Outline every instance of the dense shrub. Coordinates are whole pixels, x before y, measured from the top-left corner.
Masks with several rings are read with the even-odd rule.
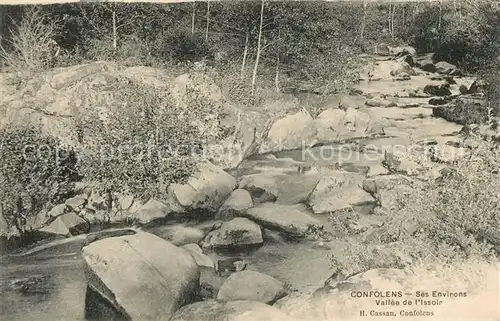
[[[72,183],[79,179],[75,166],[76,160],[74,152],[70,149],[61,144],[59,140],[46,134],[42,133],[40,129],[33,127],[12,127],[0,130],[0,203],[4,216],[12,225],[21,228],[19,220],[36,214],[43,209],[64,199],[71,193]]]
[[[433,109],[433,115],[461,125],[480,124],[485,123],[488,119],[488,108],[484,104],[480,102],[466,101],[459,100],[452,106],[439,106]]]
[[[10,37],[0,45],[0,58],[9,67],[20,76],[27,79],[35,73],[42,71],[54,65],[54,57],[57,52],[57,45],[54,40],[59,32],[60,24],[58,20],[53,19],[45,14],[39,7],[28,7],[19,23],[14,22]]]
[[[435,52],[435,61],[447,61],[457,65],[466,70],[475,71],[485,68],[489,68],[492,59],[497,55],[500,43],[498,37],[498,27],[500,26],[499,11],[485,2],[478,1],[474,3],[463,4],[464,8],[461,14],[450,4],[444,4],[441,12],[437,6],[428,6],[416,16],[406,32],[405,38],[422,53]]]
[[[191,175],[196,168],[197,161],[203,145],[218,139],[223,135],[218,130],[220,108],[189,87],[184,97],[186,105],[180,104],[171,97],[166,89],[157,89],[138,83],[123,81],[115,84],[108,100],[106,117],[99,116],[104,106],[95,104],[88,107],[91,111],[80,119],[78,128],[82,148],[79,152],[78,168],[86,180],[97,183],[104,192],[129,192],[141,198],[156,196],[161,197],[170,183],[182,183]]]
[[[161,40],[155,49],[154,54],[156,56],[165,59],[170,59],[181,62],[188,61],[196,61],[206,57],[212,56],[208,45],[204,38],[199,34],[192,34],[181,30],[178,32],[169,32],[165,34],[160,38]]]

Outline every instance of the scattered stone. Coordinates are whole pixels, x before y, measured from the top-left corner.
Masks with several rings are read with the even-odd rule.
[[[202,211],[211,213],[215,213],[222,205],[236,187],[236,179],[222,169],[210,163],[206,162],[198,165],[198,172],[191,177],[186,184],[171,184],[168,189],[170,195],[174,195],[179,204],[187,211]]]
[[[360,186],[364,179],[364,175],[341,171],[333,171],[321,177],[320,181],[310,196],[308,202],[309,205],[315,214],[329,213],[344,209],[353,206],[370,204],[375,202],[372,196],[363,190]]]
[[[375,45],[374,49],[374,53],[378,55],[384,56],[388,56],[391,55],[391,50],[388,45],[387,45],[383,43]]]
[[[79,196],[78,196],[66,200],[65,203],[70,209],[77,213],[81,211],[85,206],[87,202],[86,198]]]
[[[224,203],[219,210],[216,216],[216,219],[229,220],[235,217],[240,216],[240,212],[241,213],[248,209],[253,207],[253,202],[252,197],[248,191],[244,189],[235,189],[232,193],[228,199]]]
[[[449,88],[449,85],[444,84],[442,85],[426,85],[424,88],[423,92],[432,96],[449,96],[452,94]]]
[[[435,106],[444,105],[448,104],[448,101],[446,99],[440,98],[432,98],[429,100],[429,104]]]
[[[250,209],[245,212],[245,216],[256,222],[266,228],[282,231],[294,236],[303,237],[307,236],[311,231],[311,229],[321,229],[323,226],[318,220],[307,214],[291,206],[268,203]]]
[[[168,241],[174,245],[180,246],[192,243],[196,243],[197,244],[203,239],[205,234],[200,229],[191,227],[187,227],[178,223],[177,225],[166,226],[162,226],[156,227],[150,230],[150,234],[151,233]]]
[[[448,75],[460,76],[462,75],[455,65],[449,63],[444,61],[440,61],[435,64],[436,70],[437,72],[441,74]]]
[[[110,219],[106,211],[102,211],[102,210],[96,212],[95,210],[88,208],[84,208],[79,214],[80,218],[81,217],[88,222],[91,226],[95,226],[101,224],[105,224],[110,222]]]
[[[198,265],[199,266],[214,268],[214,264],[212,260],[207,255],[203,254],[203,252],[199,245],[194,243],[190,243],[182,246],[180,247],[188,251],[193,257]]]
[[[415,73],[414,71],[408,63],[404,61],[395,61],[399,64],[394,65],[394,66],[390,72],[390,75],[394,77],[397,77],[402,75],[405,74],[409,76],[411,75],[415,75]]]
[[[264,321],[274,321],[281,320],[294,321],[295,319],[276,308],[261,302],[247,301],[238,301],[222,302],[211,300],[198,302],[185,306],[178,310],[169,321],[199,321],[214,320],[237,321],[251,321],[255,320]]]
[[[61,220],[67,227],[71,234],[72,235],[77,235],[87,233],[90,229],[90,224],[82,218],[75,213],[74,212],[70,212],[62,215],[56,218],[56,220]]]
[[[217,300],[226,301],[246,300],[255,301],[266,303],[271,305],[278,300],[286,296],[285,288],[283,283],[268,275],[253,271],[245,270],[247,271],[237,272],[228,277],[221,287],[217,296]]]
[[[200,291],[198,295],[199,298],[204,301],[209,300],[215,300],[217,296],[219,290],[226,278],[225,276],[220,276],[213,267],[209,267],[199,266],[200,274]]]
[[[381,269],[373,269],[353,276],[348,278],[340,284],[340,288],[349,288],[350,290],[363,291],[367,291],[383,287],[389,290],[403,290],[405,282],[408,278],[407,272],[403,270],[399,269],[379,268]],[[349,283],[349,287],[345,286]]]
[[[151,199],[143,205],[139,207],[137,213],[133,216],[136,221],[141,224],[148,224],[153,223],[156,221],[160,221],[168,216],[172,211],[169,206],[164,203],[154,199]]]
[[[228,222],[224,222],[207,234],[201,243],[202,248],[220,249],[236,247],[250,247],[262,245],[263,241],[262,236],[261,226],[246,218],[237,217]]]
[[[86,233],[90,230],[90,224],[74,212],[70,212],[59,216],[52,222],[47,226],[43,227],[39,232],[62,236],[77,235],[81,234]]]
[[[369,178],[376,176],[384,175],[389,174],[389,172],[386,168],[381,165],[373,165],[375,166],[370,166],[367,176]]]
[[[107,196],[99,193],[95,191],[92,191],[88,199],[88,202],[87,207],[96,211],[96,212],[100,210],[107,211],[109,206],[107,205],[112,203],[110,203],[110,201]]]
[[[46,275],[37,275],[24,278],[11,280],[9,284],[10,289],[19,292],[23,295],[48,295],[54,290],[55,286],[50,277]]]
[[[240,258],[228,258],[230,259],[219,260],[217,261],[216,268],[216,272],[217,272],[219,276],[228,276],[235,272],[239,272],[245,270],[247,263],[246,261]]]
[[[377,194],[383,190],[388,190],[393,188],[398,185],[406,185],[410,183],[410,179],[401,175],[391,175],[377,176],[379,177],[365,179],[362,184],[363,189],[367,192],[373,195]]]
[[[134,197],[133,195],[129,195],[117,194],[116,197],[114,201],[114,206],[112,207],[116,207],[119,211],[125,211],[129,210],[132,206],[134,202]]]
[[[399,210],[406,206],[411,200],[411,196],[414,191],[410,186],[406,185],[397,185],[389,189],[383,189],[377,192],[377,197],[381,206],[386,210],[394,212]]]
[[[342,141],[348,139],[364,137],[369,137],[380,133],[380,129],[377,122],[372,122],[371,118],[367,113],[351,108],[346,109],[346,110],[330,108],[319,114],[315,121],[315,125],[317,129],[317,137],[318,141],[324,141],[329,142]]]
[[[434,64],[433,59],[434,53],[431,53],[415,58],[416,66],[424,71],[434,73],[438,70]]]
[[[467,93],[472,94],[484,93],[485,89],[488,85],[488,83],[486,80],[482,79],[476,79],[471,85],[467,92]]]
[[[275,152],[303,148],[304,144],[308,147],[312,146],[316,142],[315,138],[316,134],[313,117],[304,109],[295,114],[287,116],[278,120],[273,124],[264,140],[260,145],[258,153],[262,154],[270,152]]]
[[[49,222],[51,218],[50,218],[45,210],[42,210],[35,215],[33,216],[29,216],[26,218],[25,231],[34,231],[38,230],[42,228]],[[0,220],[0,225],[2,224]],[[1,231],[1,226],[0,229]]]
[[[411,76],[407,73],[403,72],[401,73],[394,78],[394,80],[399,81],[407,81],[411,80]]]
[[[250,175],[242,176],[239,181],[239,188],[247,190],[251,194],[253,202],[256,204],[276,201],[278,196],[279,190],[278,186],[274,178],[268,175],[264,174],[252,174]]]
[[[192,256],[186,251],[177,247],[166,241],[149,233],[140,232],[134,235],[109,238],[94,242],[82,248],[82,255],[86,265],[86,277],[89,287],[103,299],[116,309],[133,320],[148,320],[168,319],[182,306],[193,301],[194,295],[199,289],[199,282],[200,274],[198,266]]]
[[[437,145],[438,143],[439,142],[435,139],[431,138],[429,139],[425,139],[418,142],[416,143],[423,146],[428,146]]]
[[[416,49],[410,46],[397,46],[399,47],[394,47],[390,48],[391,54],[401,57],[402,56],[407,56],[407,55],[411,56],[415,56],[417,53]]]
[[[367,99],[367,101],[365,103],[366,106],[371,107],[379,107],[386,106],[390,103],[387,100],[383,99],[380,97],[373,97],[375,98]]]
[[[60,204],[55,206],[46,214],[50,217],[54,218],[64,214],[70,211],[70,209],[68,205],[64,204]]]

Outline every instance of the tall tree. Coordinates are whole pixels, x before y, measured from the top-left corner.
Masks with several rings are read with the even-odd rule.
[[[253,96],[255,93],[255,86],[257,74],[259,63],[261,51],[262,37],[263,22],[264,16],[264,10],[265,0],[261,0],[261,5],[260,18],[259,29],[257,47],[256,57],[252,76],[251,93]]]

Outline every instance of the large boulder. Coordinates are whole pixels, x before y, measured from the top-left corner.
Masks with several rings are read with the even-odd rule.
[[[347,110],[337,109],[328,109],[322,112],[315,120],[315,124],[317,131],[317,141],[328,142],[341,141],[354,138],[368,137],[382,133],[376,122],[372,122],[371,117],[367,114],[356,109],[348,108]]]
[[[79,235],[88,232],[90,229],[90,224],[74,212],[70,212],[59,216],[48,225],[40,229],[40,232],[50,234],[62,236]]]
[[[71,210],[77,213],[79,213],[85,206],[87,202],[87,198],[81,196],[77,196],[67,199],[65,202],[66,205],[71,208]]]
[[[383,43],[379,43],[374,46],[374,54],[380,55],[383,56],[388,56],[391,54],[391,50],[389,46],[387,44]]]
[[[433,53],[430,53],[423,55],[416,58],[416,66],[424,71],[433,73],[437,71],[437,69],[434,63],[433,57],[434,55]]]
[[[444,61],[440,61],[435,64],[436,68],[436,70],[438,73],[446,75],[461,76],[461,73],[456,66],[450,63]]]
[[[407,185],[413,182],[409,178],[402,175],[395,174],[397,175],[386,175],[373,178],[369,178],[365,179],[362,183],[362,188],[367,192],[373,195],[377,194],[384,190],[389,190],[399,185]]]
[[[204,147],[211,156],[211,162],[225,169],[229,169],[236,168],[241,162],[249,156],[257,153],[261,142],[267,135],[276,117],[270,117],[265,113],[232,107],[227,109],[227,112],[221,121],[221,125],[229,129],[234,132],[225,139],[217,141],[210,146]]]
[[[223,301],[249,300],[272,304],[286,295],[285,287],[283,283],[268,275],[249,270],[233,273],[222,285],[218,292],[217,299]]]
[[[209,320],[240,321],[279,321],[286,320],[293,321],[294,319],[278,309],[261,302],[240,300],[238,301],[222,302],[211,300],[198,302],[185,306],[178,310],[169,321],[205,321]]]
[[[260,146],[258,153],[261,154],[286,150],[299,149],[305,147],[309,147],[316,143],[315,136],[316,133],[314,124],[314,120],[310,114],[304,109],[294,114],[285,116],[285,117],[278,120],[272,125],[266,137]]]
[[[171,184],[168,189],[170,195],[175,196],[175,200],[187,211],[205,211],[215,213],[222,205],[236,187],[236,179],[220,168],[208,162],[203,162],[199,167],[197,172],[189,178],[186,184]]]
[[[264,227],[272,230],[276,230],[284,232],[294,236],[304,237],[309,235],[311,233],[323,228],[323,225],[316,219],[306,213],[299,210],[293,206],[281,205],[271,203],[267,203],[253,208],[246,211],[244,215]]]
[[[153,199],[151,199],[144,204],[138,206],[137,211],[133,212],[133,217],[137,223],[144,224],[150,224],[167,218],[167,216],[173,212],[172,208],[163,202]]]
[[[199,243],[203,239],[205,234],[201,229],[194,227],[185,226],[181,224],[176,224],[174,225],[158,226],[151,229],[149,232],[164,239],[177,246],[180,246],[192,243]]]
[[[85,271],[88,287],[102,299],[123,315],[127,316],[131,320],[162,320],[169,319],[175,311],[185,304],[190,303],[198,290],[200,274],[197,263],[189,253],[152,234],[141,232],[134,235],[129,235],[104,239],[92,243],[82,248],[82,255],[86,265]]]
[[[449,96],[452,94],[449,88],[449,85],[448,85],[442,84],[444,85],[426,85],[424,88],[423,92],[432,96]]]
[[[243,189],[235,189],[232,193],[228,199],[224,203],[218,212],[216,218],[225,220],[233,218],[239,216],[239,214],[252,207],[253,207],[253,202],[251,194],[247,190]]]
[[[279,194],[279,188],[277,183],[274,177],[265,173],[260,173],[258,174],[253,174],[247,175],[240,177],[238,185],[240,189],[247,190],[251,195],[253,202],[256,203],[275,202]]]
[[[390,48],[390,50],[391,54],[397,56],[397,57],[409,55],[411,56],[415,56],[417,53],[416,49],[414,47],[408,46],[397,46],[399,47],[394,47]]]
[[[207,255],[203,254],[203,251],[198,244],[193,243],[192,243],[181,246],[181,248],[182,248],[189,252],[193,257],[198,265],[198,266],[203,267],[214,268],[214,264],[212,260]]]
[[[399,64],[395,64],[392,68],[390,72],[390,75],[394,77],[403,75],[404,74],[412,76],[416,75],[415,71],[412,68],[409,63],[403,60],[397,60],[395,61]]]
[[[370,204],[375,202],[375,200],[370,194],[363,190],[361,186],[364,176],[359,174],[341,171],[331,171],[322,176],[320,181],[310,196],[308,202],[308,204],[312,209],[315,214],[329,213],[348,208],[352,206]]]
[[[245,218],[237,217],[228,222],[224,222],[215,228],[207,234],[201,243],[203,248],[221,249],[228,248],[239,247],[258,246],[263,243],[261,227],[259,225],[250,220]]]
[[[406,62],[402,60],[388,60],[384,61],[379,61],[373,62],[366,66],[362,74],[363,79],[378,80],[389,80],[396,76],[400,75],[401,73],[405,73],[411,76],[417,75],[416,73],[410,65]]]

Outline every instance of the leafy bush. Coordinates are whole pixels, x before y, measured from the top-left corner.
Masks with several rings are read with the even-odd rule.
[[[467,101],[457,100],[455,104],[451,107],[445,106],[439,106],[433,109],[433,115],[444,119],[461,125],[480,124],[486,122],[488,119],[488,108],[479,102],[473,102]]]
[[[39,72],[51,67],[57,49],[57,45],[54,40],[57,36],[60,25],[58,20],[51,19],[38,7],[28,7],[20,23],[14,24],[15,28],[11,32],[11,38],[6,40],[6,46],[0,46],[0,56],[6,63],[11,68],[22,76],[28,78],[34,73]]]
[[[184,105],[175,100],[166,89],[157,89],[138,83],[124,81],[116,83],[110,93],[108,110],[103,118],[99,113],[104,106],[95,104],[87,107],[92,111],[81,118],[78,125],[82,148],[79,153],[78,168],[87,180],[98,184],[103,191],[112,192],[128,192],[145,199],[154,196],[161,197],[170,183],[183,183],[195,170],[201,146],[223,137],[223,133],[219,132],[218,117],[221,111],[220,106],[215,105],[194,90],[188,88],[184,96],[186,101]]]
[[[155,46],[154,55],[161,58],[178,62],[193,61],[201,60],[202,58],[212,56],[212,54],[206,41],[200,34],[192,34],[182,30],[177,32],[168,32],[163,35]]]
[[[67,197],[71,191],[72,183],[79,179],[75,166],[77,161],[72,150],[62,145],[58,139],[42,133],[40,129],[33,127],[12,127],[7,129],[0,129],[0,202],[4,217],[15,226],[21,229],[18,223],[19,219],[34,215],[51,204],[56,204]]]
[[[434,52],[436,61],[447,61],[457,65],[466,70],[473,71],[489,67],[491,60],[498,52],[500,44],[497,31],[500,24],[499,11],[485,2],[477,1],[473,3],[463,4],[463,11],[460,15],[451,4],[444,4],[441,13],[438,7],[428,7],[416,16],[414,21],[406,33],[406,37],[410,42],[420,53]]]

